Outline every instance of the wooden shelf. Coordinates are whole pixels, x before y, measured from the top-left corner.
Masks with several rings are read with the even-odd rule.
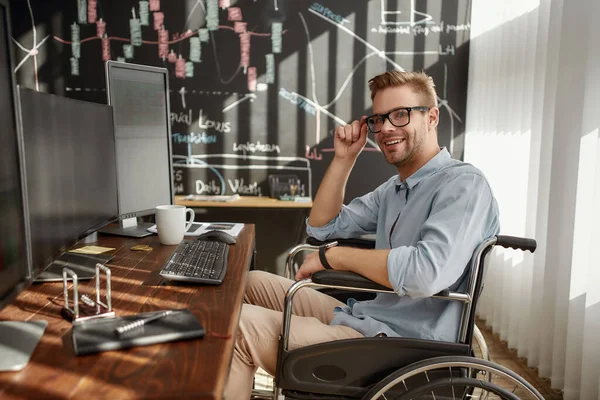
[[[228,202],[214,201],[207,201],[185,200],[185,196],[175,196],[175,204],[193,208],[212,207],[235,208],[288,208],[311,209],[313,204],[312,201],[308,202],[304,202],[284,201],[267,197],[249,196],[241,196],[240,199]]]

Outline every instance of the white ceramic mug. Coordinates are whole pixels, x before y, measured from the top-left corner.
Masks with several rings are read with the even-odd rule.
[[[156,212],[155,217],[159,239],[161,244],[166,245],[177,245],[182,241],[185,233],[191,226],[195,218],[195,214],[193,210],[180,205],[162,205],[156,207]],[[189,211],[191,215],[189,221],[186,221],[186,215]]]

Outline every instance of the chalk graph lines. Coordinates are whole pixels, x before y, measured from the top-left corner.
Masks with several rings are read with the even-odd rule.
[[[224,108],[223,108],[222,112],[225,113],[238,106],[239,104],[249,100],[250,102],[254,102],[254,101],[257,97],[257,95],[253,93],[249,93],[242,97],[242,99],[235,101]]]
[[[17,65],[12,73],[16,73],[25,63],[29,58],[33,58],[34,66],[34,73],[35,87],[38,92],[39,90],[38,65],[37,58],[38,53],[39,55],[39,48],[46,42],[50,35],[45,36],[38,44],[37,39],[37,33],[36,26],[31,5],[30,0],[27,0],[27,4],[29,12],[31,22],[32,26],[32,33],[33,41],[31,49],[26,48],[25,46],[20,43],[13,37],[11,38],[18,48],[25,52],[26,54]]]
[[[311,37],[308,26],[302,13],[298,13],[298,15],[301,20],[306,35],[309,58],[311,82],[312,100],[292,91],[292,95],[302,99],[307,103],[311,105],[315,108],[316,123],[315,132],[316,132],[315,143],[320,143],[320,134],[321,128],[320,119],[321,111],[342,126],[347,122],[328,111],[327,108],[335,103],[345,88],[345,86],[340,90],[339,95],[331,102],[324,106],[320,105],[316,95],[317,79],[315,69],[315,63]],[[306,152],[308,157],[315,159],[321,159],[315,150],[311,156],[309,145],[307,147]],[[377,144],[371,139],[367,137],[367,142],[379,151]],[[356,66],[346,80],[347,83],[351,78],[357,68]]]
[[[309,52],[311,83],[312,99],[313,97],[314,106],[316,106],[316,143],[320,143],[320,117],[321,107],[318,101],[316,91],[316,79],[313,50],[312,46],[312,42],[306,21],[301,13],[298,13],[302,23],[307,39],[307,44]]]

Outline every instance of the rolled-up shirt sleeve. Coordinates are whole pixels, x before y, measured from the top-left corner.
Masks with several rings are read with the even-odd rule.
[[[435,197],[430,214],[420,230],[419,240],[415,246],[401,246],[393,248],[388,255],[387,263],[388,277],[394,291],[399,295],[407,295],[413,298],[429,297],[451,286],[461,277],[477,245],[485,239],[498,233],[497,207],[488,184],[482,176],[472,173],[465,173],[454,178],[443,186]]]
[[[365,234],[375,233],[377,226],[381,195],[386,189],[386,185],[392,185],[394,180],[390,179],[371,192],[365,195],[354,199],[347,205],[343,205],[339,214],[330,222],[320,227],[313,227],[308,222],[308,217],[306,220],[307,234],[319,240],[326,240],[330,238],[353,238]]]

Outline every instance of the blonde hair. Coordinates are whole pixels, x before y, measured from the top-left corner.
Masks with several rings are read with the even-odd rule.
[[[416,71],[405,72],[398,70],[391,70],[376,76],[369,80],[368,84],[371,92],[371,99],[374,100],[375,95],[380,91],[387,88],[392,87],[410,86],[414,92],[422,96],[426,106],[438,106],[436,90],[432,77],[423,72],[414,72]]]

